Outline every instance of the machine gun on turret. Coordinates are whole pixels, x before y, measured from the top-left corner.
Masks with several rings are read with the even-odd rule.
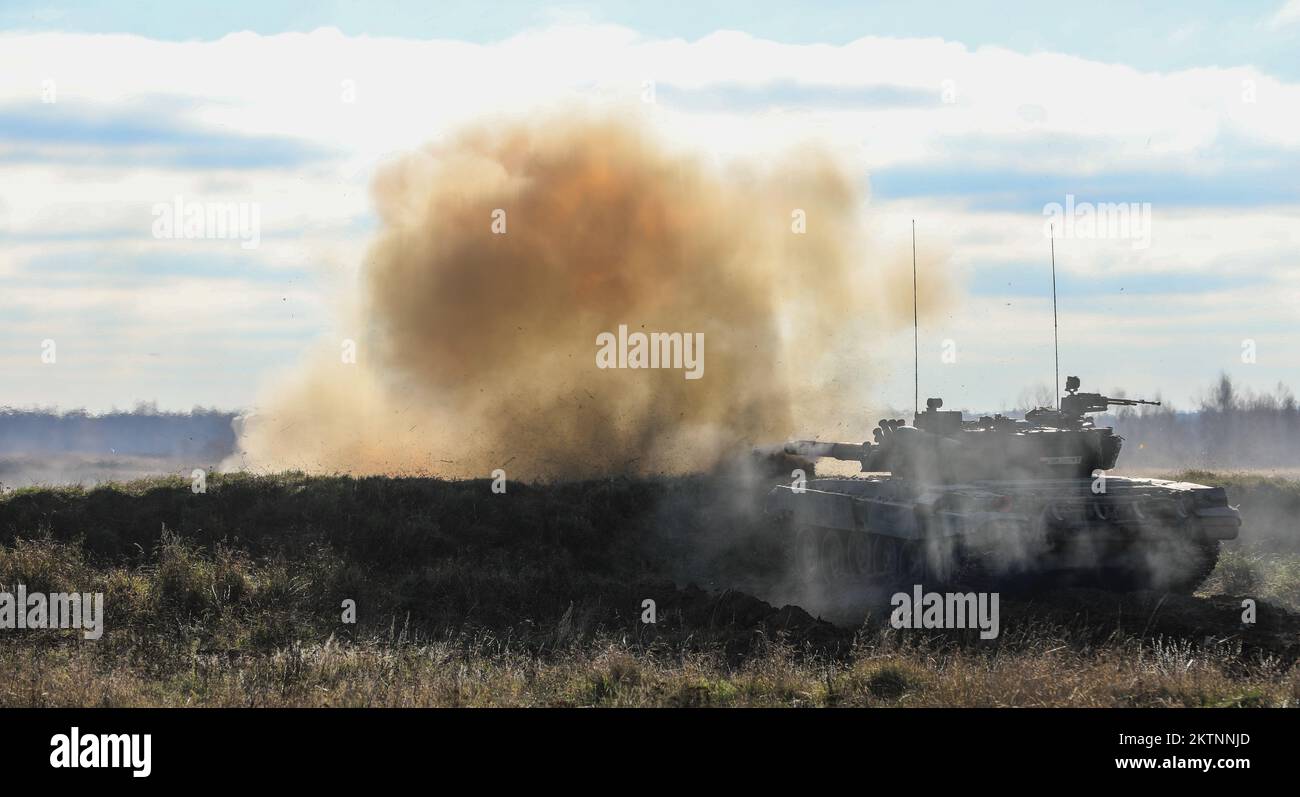
[[[825,458],[858,462],[862,473],[849,478],[830,476],[805,480],[797,463],[794,483],[774,485],[766,509],[795,527],[793,559],[803,577],[829,587],[859,579],[885,584],[945,581],[972,573],[1020,578],[1028,574],[1053,585],[1078,578],[1122,589],[1147,588],[1192,593],[1215,568],[1222,540],[1236,539],[1242,518],[1221,487],[1113,475],[1124,440],[1113,428],[1095,425],[1093,415],[1115,406],[1158,405],[1162,402],[1079,393],[1080,378],[1068,376],[1064,393],[1052,405],[1031,409],[1022,419],[996,414],[967,419],[961,411],[944,410],[941,398],[930,398],[923,413],[919,407],[919,329],[915,301],[915,240],[914,236],[914,416],[910,425],[903,419],[880,419],[869,440],[859,444],[796,439],[770,454],[803,462]],[[1053,235],[1053,317],[1056,330],[1056,290]],[[1057,353],[1054,385],[1059,385],[1059,347]]]
[[[784,446],[784,454],[808,459],[827,458],[859,462],[865,472],[890,472],[897,476],[933,482],[1001,478],[1042,479],[1089,476],[1094,470],[1107,470],[1115,466],[1123,440],[1109,428],[1096,428],[1089,414],[1106,411],[1110,406],[1161,405],[1158,401],[1109,397],[1096,393],[1078,393],[1080,378],[1069,376],[1059,409],[1044,406],[1028,412],[1023,420],[996,415],[967,420],[960,411],[944,411],[942,399],[929,398],[925,412],[917,414],[911,426],[902,419],[882,419],[873,431],[874,441],[859,444],[793,440]]]
[[[1081,384],[1077,376],[1069,376],[1066,382],[1067,395],[1061,398],[1060,412],[1064,417],[1078,421],[1086,414],[1104,412],[1111,406],[1132,406],[1143,405],[1160,406],[1161,402],[1136,399],[1114,398],[1095,393],[1076,393]]]

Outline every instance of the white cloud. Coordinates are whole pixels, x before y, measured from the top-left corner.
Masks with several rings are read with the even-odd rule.
[[[1274,14],[1269,20],[1267,24],[1270,29],[1277,29],[1288,26],[1295,23],[1300,20],[1300,0],[1287,0]]]
[[[970,48],[940,39],[863,38],[840,46],[784,44],[724,31],[694,41],[647,38],[627,28],[569,20],[491,44],[346,36],[334,29],[268,36],[239,32],[211,42],[163,42],[130,35],[0,34],[0,112],[32,116],[54,109],[40,103],[43,80],[56,81],[59,108],[87,111],[168,97],[167,119],[223,134],[295,138],[339,154],[311,165],[251,170],[75,161],[97,145],[45,143],[62,161],[6,164],[0,191],[0,224],[17,239],[0,242],[0,278],[13,279],[32,258],[79,254],[95,246],[107,256],[126,258],[160,249],[149,236],[148,207],[177,195],[214,201],[258,201],[265,230],[256,263],[269,272],[306,268],[345,279],[364,257],[369,177],[382,160],[446,134],[465,122],[566,103],[590,104],[644,117],[671,141],[725,157],[824,142],[869,174],[905,167],[1102,176],[1161,172],[1214,180],[1248,165],[1264,174],[1300,162],[1300,127],[1294,123],[1300,88],[1250,67],[1191,69],[1161,74],[1054,53],[1022,54],[995,47]],[[1198,209],[1153,201],[1154,246],[1140,253],[1115,240],[1066,243],[1061,268],[1113,275],[1271,269],[1272,278],[1285,281],[1300,268],[1294,206],[1286,204]],[[869,217],[879,235],[899,237],[914,216],[936,245],[953,252],[958,277],[997,262],[1040,262],[1046,253],[1040,210],[975,207],[957,198],[923,196],[874,204]],[[239,296],[269,303],[266,285],[209,271],[170,294],[143,294],[137,329],[102,329],[102,335],[130,337],[152,324],[183,323],[187,329],[261,329],[267,318],[203,308],[241,308]],[[129,296],[57,282],[58,287],[7,292],[29,312],[73,313]],[[698,108],[640,102],[646,80],[682,93],[735,85],[773,101]],[[796,96],[801,87],[885,87],[923,102],[861,107]],[[304,306],[327,307],[328,283],[297,284]],[[1273,313],[1265,298],[1240,305],[1221,303],[1220,314]],[[1276,26],[1300,19],[1300,0],[1291,0],[1272,19]],[[167,242],[180,259],[213,250]],[[139,230],[139,235],[92,240],[115,230]],[[50,399],[84,404],[85,398],[51,394]],[[1148,201],[1141,195],[1105,197],[1114,201]],[[0,157],[17,146],[0,138]],[[954,91],[954,103],[942,102],[944,88]],[[310,316],[324,329],[324,310]]]

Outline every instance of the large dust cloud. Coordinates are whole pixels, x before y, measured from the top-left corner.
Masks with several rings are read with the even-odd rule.
[[[754,444],[831,430],[869,403],[871,355],[881,336],[911,322],[911,252],[874,247],[864,231],[864,179],[815,146],[796,147],[769,160],[720,160],[670,146],[632,118],[570,113],[469,128],[385,166],[372,183],[380,227],[366,258],[357,305],[356,363],[346,363],[333,342],[267,392],[256,413],[241,420],[239,451],[227,466],[357,473],[424,473],[475,478],[502,467],[512,479],[557,480],[612,473],[679,473],[707,468],[729,452]],[[632,332],[703,333],[703,376],[688,380],[683,369],[598,369],[597,337],[622,325]],[[946,297],[940,281],[928,279],[921,289],[926,311]]]

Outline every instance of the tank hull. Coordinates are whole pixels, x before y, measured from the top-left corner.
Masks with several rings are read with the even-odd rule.
[[[1088,583],[1111,588],[1149,588],[1191,592],[1215,567],[1220,541],[1236,538],[1242,521],[1222,488],[1156,479],[1113,477],[1019,480],[985,480],[937,484],[880,475],[814,479],[804,487],[778,486],[768,495],[767,510],[788,520],[795,532],[796,557],[804,577],[824,581],[896,579],[925,579],[929,584],[974,576],[1027,584]]]

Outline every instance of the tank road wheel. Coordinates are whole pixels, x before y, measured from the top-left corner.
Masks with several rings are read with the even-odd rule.
[[[848,567],[848,546],[845,532],[834,530],[827,530],[823,535],[820,542],[819,560],[821,574],[827,583],[835,583],[843,580],[846,575]]]
[[[797,533],[795,541],[795,564],[801,583],[812,583],[820,579],[820,549],[822,530],[814,527],[802,527]]]
[[[872,538],[868,534],[860,532],[850,532],[848,536],[848,573],[853,576],[865,576],[871,574],[874,568],[872,548]]]
[[[875,575],[891,578],[898,575],[902,569],[902,545],[898,539],[881,535],[871,535],[870,543],[872,571]]]
[[[905,543],[900,541],[901,553],[899,578],[907,584],[924,583],[927,569],[926,545],[924,541],[914,541]]]

